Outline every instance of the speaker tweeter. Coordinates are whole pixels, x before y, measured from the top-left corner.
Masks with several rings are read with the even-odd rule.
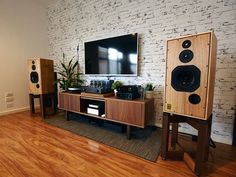
[[[182,43],[182,47],[185,48],[189,48],[191,45],[191,41],[190,40],[186,40]]]

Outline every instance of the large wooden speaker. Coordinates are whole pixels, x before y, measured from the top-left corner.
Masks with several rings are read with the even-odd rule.
[[[55,91],[54,80],[55,82],[54,75],[54,69],[53,60],[39,58],[37,59],[29,59],[28,62],[29,80],[29,93],[32,94],[36,95],[41,94],[45,94],[54,93]]]
[[[208,119],[212,112],[213,102],[216,61],[217,40],[213,32],[209,32],[200,34],[182,37],[175,39],[167,40],[166,67],[165,94],[164,112],[167,112],[180,115],[187,116],[200,119]]]

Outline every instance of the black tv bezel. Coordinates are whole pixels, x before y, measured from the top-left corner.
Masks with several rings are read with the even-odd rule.
[[[85,46],[86,43],[99,41],[109,39],[120,37],[124,36],[135,35],[137,40],[137,60],[136,73],[134,74],[86,74],[86,61],[85,61],[84,62],[84,75],[87,76],[95,76],[99,77],[97,76],[106,77],[114,77],[112,76],[119,77],[137,77],[138,75],[139,59],[139,45],[138,47],[139,39],[139,34],[137,33],[129,33],[131,34],[126,34],[117,36],[109,37],[110,38],[105,38],[89,41],[85,41],[84,44],[84,60],[85,60]]]

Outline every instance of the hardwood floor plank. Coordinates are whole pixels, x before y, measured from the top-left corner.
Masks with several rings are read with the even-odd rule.
[[[15,176],[20,177],[26,176],[41,177],[52,176],[69,177],[73,176],[90,177],[169,177],[195,176],[183,161],[174,161],[168,160],[164,161],[159,157],[155,163],[148,161],[124,152],[86,138],[47,124],[38,116],[31,117],[29,111],[0,117],[0,176],[8,177]],[[217,148],[210,152],[211,156],[204,172],[206,176],[234,176],[236,173],[236,148],[231,146],[221,144],[217,144]],[[194,143],[185,138],[181,138],[181,142],[185,144],[190,151],[194,150]]]

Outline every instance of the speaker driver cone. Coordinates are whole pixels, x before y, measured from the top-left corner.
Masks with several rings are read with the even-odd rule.
[[[32,70],[36,70],[36,66],[34,65],[32,65]]]
[[[182,43],[182,47],[185,48],[189,48],[191,45],[191,41],[190,40],[186,40]]]
[[[186,63],[190,62],[193,58],[194,55],[192,51],[190,50],[184,50],[179,54],[179,58],[181,62]]]
[[[172,87],[177,91],[188,92],[192,92],[199,88],[200,84],[200,78],[201,72],[196,66],[192,65],[187,65],[189,66],[179,66],[175,68],[172,72],[171,83]]]
[[[31,72],[30,75],[30,79],[32,83],[37,83],[39,81],[39,77],[37,72]]]

